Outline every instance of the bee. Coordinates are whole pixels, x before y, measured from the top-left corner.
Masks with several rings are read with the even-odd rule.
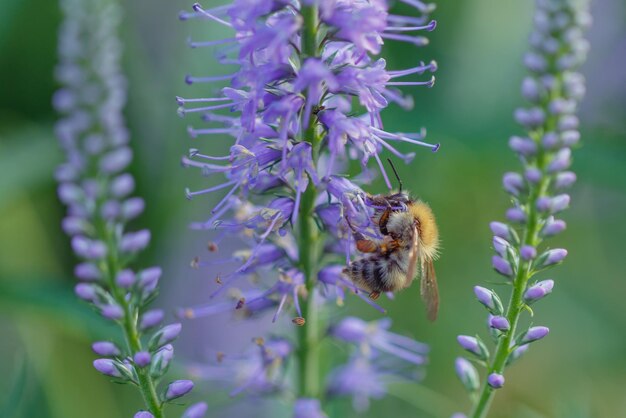
[[[434,321],[437,316],[439,304],[438,286],[433,261],[438,257],[439,237],[435,217],[429,205],[423,201],[413,199],[406,193],[402,191],[402,183],[391,161],[389,162],[399,183],[399,192],[393,194],[368,196],[369,205],[376,209],[372,221],[379,227],[382,239],[369,238],[357,231],[348,223],[353,232],[357,250],[367,255],[350,263],[344,272],[356,285],[370,292],[370,298],[377,299],[382,292],[393,292],[409,287],[416,276],[420,276],[420,294],[426,306],[428,320]]]

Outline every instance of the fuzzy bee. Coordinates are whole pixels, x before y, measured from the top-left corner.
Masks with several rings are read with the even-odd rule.
[[[394,194],[369,196],[369,205],[375,209],[373,220],[382,234],[382,239],[369,238],[358,232],[349,224],[355,236],[357,251],[367,254],[351,263],[343,272],[356,284],[370,292],[370,298],[375,299],[383,292],[393,292],[409,287],[416,276],[420,276],[420,292],[426,307],[428,320],[436,320],[439,303],[438,287],[433,262],[437,258],[439,245],[438,230],[433,212],[427,203],[415,200],[402,191],[402,184],[393,165],[391,165],[400,185],[399,192]]]

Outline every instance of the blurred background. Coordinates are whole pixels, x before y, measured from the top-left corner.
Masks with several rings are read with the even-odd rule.
[[[423,385],[394,385],[388,398],[375,402],[363,416],[443,417],[468,408],[467,397],[454,374],[453,361],[461,352],[455,341],[456,334],[484,333],[484,311],[474,299],[471,287],[498,279],[490,268],[491,236],[487,222],[502,219],[508,201],[500,185],[501,174],[519,166],[506,144],[510,135],[522,133],[512,120],[513,109],[523,103],[518,89],[525,72],[520,62],[527,45],[532,9],[530,1],[466,0],[462,2],[441,2],[433,16],[439,22],[429,47],[417,50],[392,42],[385,49],[389,69],[406,68],[434,58],[440,64],[434,89],[411,89],[416,105],[411,113],[395,108],[383,113],[387,129],[410,132],[426,126],[429,141],[443,144],[439,153],[419,152],[413,165],[398,167],[406,187],[430,202],[438,217],[443,243],[442,256],[437,266],[442,302],[440,318],[434,325],[425,321],[416,286],[398,295],[395,301],[382,301],[394,323],[394,330],[430,344],[433,352]],[[3,0],[0,10],[0,378],[0,417],[62,418],[131,416],[141,405],[135,390],[110,383],[92,368],[91,341],[117,332],[74,298],[72,273],[75,260],[59,224],[65,211],[57,200],[52,171],[64,159],[51,130],[56,117],[49,100],[57,87],[53,77],[60,12],[56,0]],[[508,371],[506,388],[497,394],[491,418],[590,417],[626,417],[626,279],[623,244],[626,231],[626,4],[623,0],[595,0],[592,7],[591,52],[583,71],[588,81],[588,93],[581,110],[583,147],[574,153],[574,167],[579,179],[572,192],[573,206],[564,216],[569,229],[549,245],[568,248],[570,254],[564,265],[548,272],[557,284],[548,302],[536,306],[535,324],[551,327],[550,336],[530,350],[526,357]],[[126,113],[135,155],[132,170],[148,209],[134,226],[151,228],[154,239],[148,251],[141,256],[140,265],[160,264],[165,271],[158,305],[173,313],[176,307],[206,301],[213,277],[189,268],[189,260],[204,249],[209,236],[187,229],[188,222],[205,219],[214,202],[209,198],[186,201],[183,189],[201,185],[200,175],[180,168],[179,159],[192,144],[185,131],[187,123],[176,115],[175,95],[197,96],[183,81],[185,73],[221,74],[209,52],[187,50],[186,39],[192,31],[196,39],[220,29],[208,24],[178,22],[178,12],[192,5],[180,0],[139,0],[124,3],[125,15],[121,36],[125,46],[125,70],[131,86]],[[242,351],[249,342],[251,325],[230,328],[228,315],[188,323],[177,346],[179,363],[202,360],[219,350]],[[199,381],[194,397],[209,400],[215,416],[249,416],[244,406],[232,407],[227,388]],[[276,417],[288,415],[287,399],[255,404],[256,415]],[[356,298],[350,298],[343,312],[375,320],[381,315]],[[333,404],[331,417],[357,417],[347,400]],[[228,142],[212,138],[217,153],[228,148]],[[384,191],[379,181],[371,189]],[[223,337],[226,324],[232,335]],[[267,327],[268,318],[258,320]]]

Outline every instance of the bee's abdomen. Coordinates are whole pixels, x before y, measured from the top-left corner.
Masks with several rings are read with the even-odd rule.
[[[376,254],[369,257],[357,260],[351,263],[348,270],[351,279],[358,285],[369,291],[383,292],[394,291],[401,287],[398,279],[402,277],[402,273],[396,262],[388,257]]]

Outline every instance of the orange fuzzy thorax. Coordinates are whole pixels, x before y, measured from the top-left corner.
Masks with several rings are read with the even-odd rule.
[[[435,217],[429,205],[421,201],[417,201],[409,205],[409,210],[412,215],[418,222],[419,239],[420,239],[424,253],[430,258],[436,258],[439,246],[439,235]]]

